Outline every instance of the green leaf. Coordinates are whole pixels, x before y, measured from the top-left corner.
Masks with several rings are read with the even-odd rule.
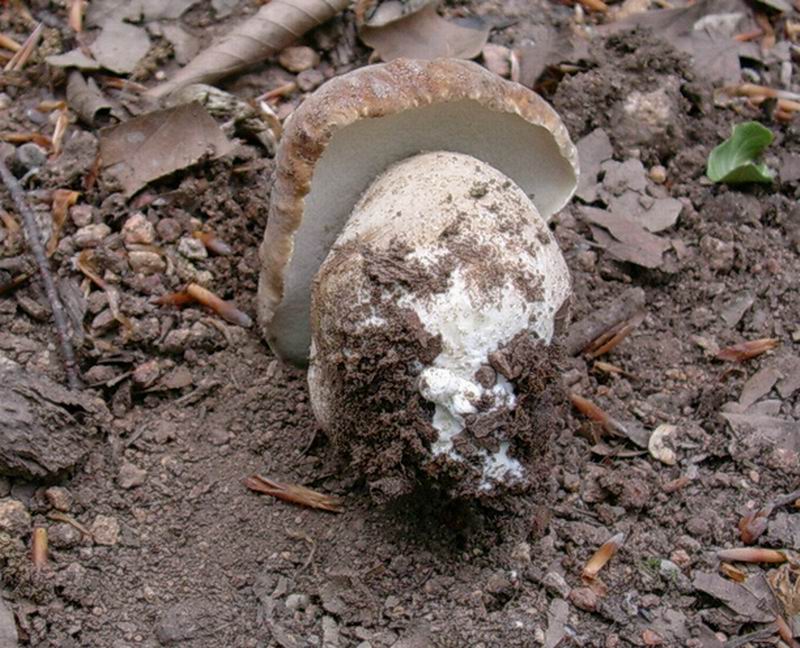
[[[733,129],[731,137],[713,149],[709,157],[707,167],[707,175],[714,182],[722,182],[728,184],[733,184],[753,182],[768,183],[772,182],[774,178],[774,172],[764,164],[755,161],[758,157],[772,142],[774,137],[771,131],[759,123],[752,121],[736,125]]]

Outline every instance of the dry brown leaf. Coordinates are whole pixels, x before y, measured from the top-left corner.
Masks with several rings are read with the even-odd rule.
[[[244,485],[251,490],[273,496],[281,500],[307,507],[336,513],[343,512],[339,498],[321,493],[305,487],[278,482],[258,475],[252,475],[244,480]]]
[[[97,86],[95,80],[90,78],[87,82],[79,71],[74,70],[69,74],[66,92],[67,101],[71,109],[76,112],[80,119],[88,125],[94,127],[98,125],[98,117],[102,115],[109,115],[114,105],[104,96]]]
[[[661,266],[663,254],[671,247],[671,243],[668,239],[657,236],[646,230],[641,223],[621,215],[593,207],[582,207],[579,211],[579,216],[593,225],[590,226],[594,238],[600,247],[604,249],[615,258],[648,268],[657,268]]]
[[[89,48],[95,60],[105,68],[119,74],[127,74],[133,72],[141,59],[147,54],[151,46],[151,42],[146,30],[122,21],[109,21],[104,25],[99,37],[92,44]]]
[[[151,89],[147,94],[154,98],[161,98],[184,86],[194,83],[210,83],[240,71],[277,53],[308,31],[322,24],[348,7],[350,0],[273,0],[260,8],[256,14],[237,27],[220,41],[199,54],[170,80]]]
[[[359,27],[360,40],[374,49],[383,62],[398,58],[432,59],[442,57],[470,59],[479,56],[488,39],[490,27],[482,24],[476,28],[464,26],[443,18],[437,12],[435,0],[431,0],[418,7],[413,11],[400,15],[392,19],[376,21],[375,17]],[[395,0],[382,4],[381,9],[390,4],[401,4]]]
[[[52,229],[50,238],[47,244],[46,251],[47,257],[52,256],[58,245],[61,232],[67,216],[68,208],[76,203],[79,196],[79,192],[65,189],[58,189],[53,192],[52,213]]]
[[[101,278],[97,270],[94,266],[94,260],[89,250],[83,250],[78,257],[77,264],[78,269],[93,282],[106,293],[109,309],[115,319],[128,331],[132,331],[134,327],[130,319],[121,312],[119,304],[119,294],[116,289]]]
[[[231,151],[233,146],[213,119],[200,104],[192,103],[164,110],[151,112],[101,131],[100,156],[106,172],[118,178],[126,194],[130,196],[152,181],[196,163],[204,157],[219,158]]]
[[[739,583],[744,582],[747,578],[747,574],[743,571],[736,567],[728,563],[722,562],[720,565],[720,570],[725,576],[734,581]]]
[[[778,568],[771,571],[767,576],[768,581],[777,599],[782,603],[785,612],[790,618],[800,614],[800,566],[790,563],[785,563]]]

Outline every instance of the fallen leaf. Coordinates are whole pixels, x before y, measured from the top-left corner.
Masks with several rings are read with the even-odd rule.
[[[800,567],[796,564],[788,563],[788,562],[771,571],[767,576],[768,581],[771,588],[776,597],[781,603],[787,616],[792,617],[800,614]]]
[[[790,514],[779,511],[769,523],[767,533],[769,540],[774,543],[789,547],[800,548],[800,514]]]
[[[752,576],[742,584],[723,578],[717,574],[701,572],[695,572],[693,586],[698,590],[710,595],[724,603],[738,614],[751,621],[761,623],[770,623],[774,618],[774,612],[770,610],[772,602],[767,596],[759,596],[748,589],[745,584],[758,577]]]
[[[637,27],[649,28],[655,34],[671,43],[675,48],[690,55],[697,74],[713,82],[734,83],[739,81],[741,76],[739,57],[739,52],[750,50],[749,44],[733,40],[731,31],[750,13],[747,5],[741,0],[699,0],[685,7],[649,11],[635,14],[625,19],[597,28],[600,33],[608,34]]]
[[[731,137],[713,149],[708,157],[707,176],[714,182],[729,184],[754,183],[771,183],[774,179],[774,172],[763,163],[756,162],[757,159],[768,146],[773,142],[774,136],[771,131],[759,123],[754,121],[737,124],[733,127]]]
[[[190,166],[207,156],[213,159],[224,156],[232,150],[233,145],[210,116],[197,102],[163,110],[151,112],[101,131],[100,154],[105,171],[117,177],[121,183],[126,195],[131,196],[150,182],[176,171]]]
[[[683,204],[675,198],[660,198],[656,199],[635,191],[625,191],[622,195],[609,197],[608,210],[618,215],[629,218],[639,223],[647,230],[652,233],[656,233],[672,227],[676,222],[683,208]]]
[[[235,28],[219,42],[204,50],[170,80],[149,90],[147,94],[154,98],[164,97],[179,88],[194,83],[210,83],[240,71],[275,54],[310,30],[320,25],[347,8],[350,0],[283,0],[279,2],[271,2],[261,7],[257,13]]]
[[[661,266],[663,254],[671,247],[670,241],[648,232],[642,225],[631,219],[608,211],[592,207],[583,206],[578,209],[579,216],[593,224],[591,230],[597,244],[615,258],[648,268],[657,268]]]
[[[179,25],[174,23],[166,23],[162,25],[163,35],[169,42],[172,45],[176,62],[182,65],[189,63],[197,54],[201,47],[201,43],[199,39],[188,32]]]
[[[151,43],[146,31],[139,27],[124,22],[110,21],[105,23],[100,35],[92,44],[89,49],[97,62],[107,69],[120,74],[128,74],[133,72],[139,62],[149,51]]]
[[[92,0],[88,6],[85,19],[87,26],[94,27],[101,27],[109,22],[130,21],[137,22],[141,21],[148,22],[155,20],[175,20],[191,7],[199,2],[199,0],[171,0],[167,2],[160,0]]]
[[[597,128],[577,142],[577,146],[581,171],[576,196],[588,204],[597,200],[597,191],[598,187],[597,178],[602,163],[612,158],[613,150],[608,134],[603,129]]]
[[[390,61],[399,58],[433,59],[442,57],[471,59],[477,57],[481,52],[488,39],[490,26],[479,22],[476,27],[464,26],[443,18],[437,12],[437,0],[430,0],[410,12],[404,13],[401,8],[403,4],[398,0],[390,0],[381,4],[378,13],[359,27],[359,36],[366,45],[373,48],[383,61]],[[389,19],[383,17],[394,7],[398,7],[396,16]]]
[[[751,376],[743,386],[739,401],[740,405],[746,409],[770,392],[781,376],[780,372],[776,369],[772,367],[764,367]]]
[[[93,71],[100,70],[102,66],[95,60],[87,55],[79,49],[75,49],[65,53],[57,55],[50,55],[45,58],[46,63],[54,67],[69,68],[73,67],[85,71]]]
[[[97,126],[99,116],[106,116],[110,114],[114,106],[102,93],[97,86],[96,82],[91,77],[87,82],[79,71],[74,70],[69,73],[66,92],[67,101],[70,108],[77,113],[80,119],[86,124],[93,127]]]
[[[520,83],[530,88],[534,88],[545,70],[561,63],[576,63],[589,57],[589,45],[587,40],[565,29],[556,31],[550,25],[534,25],[526,33],[526,38],[516,47],[512,51],[512,80]]]
[[[80,194],[75,191],[64,189],[58,189],[53,192],[52,215],[52,228],[50,238],[47,244],[46,251],[47,257],[52,256],[58,245],[61,231],[66,220],[69,207],[75,204]]]

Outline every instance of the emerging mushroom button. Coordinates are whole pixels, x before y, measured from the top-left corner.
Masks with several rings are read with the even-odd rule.
[[[423,474],[454,495],[480,495],[528,489],[540,480],[547,443],[557,421],[560,393],[555,334],[570,297],[570,275],[546,220],[569,200],[577,182],[576,152],[557,114],[533,92],[492,75],[475,64],[455,60],[399,61],[363,68],[327,83],[293,114],[280,147],[268,225],[262,250],[259,308],[260,323],[275,353],[296,364],[310,363],[308,377],[313,412],[332,439],[364,474],[376,497],[392,498],[410,491]]]

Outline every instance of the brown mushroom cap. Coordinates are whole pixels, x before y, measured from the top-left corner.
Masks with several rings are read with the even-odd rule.
[[[388,63],[364,67],[329,81],[311,96],[291,115],[279,147],[268,222],[260,253],[261,268],[257,311],[266,338],[276,355],[301,366],[307,363],[310,341],[309,308],[312,281],[360,196],[378,175],[392,163],[424,151],[449,151],[465,153],[484,161],[515,181],[547,220],[567,203],[576,188],[578,172],[577,153],[559,116],[542,98],[520,84],[508,82],[472,62],[450,59],[424,61],[400,59]]]

